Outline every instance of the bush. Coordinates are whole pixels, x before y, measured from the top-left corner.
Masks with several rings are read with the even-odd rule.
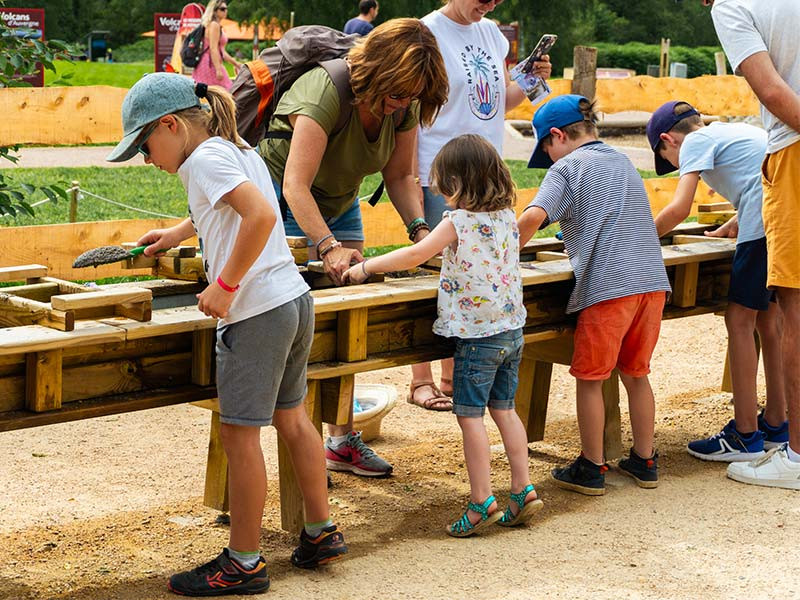
[[[647,65],[658,65],[660,61],[660,45],[632,42],[621,45],[608,43],[590,44],[598,49],[597,63],[599,67],[635,69],[637,75],[647,75]],[[719,47],[708,46],[692,48],[681,46],[671,46],[670,51],[670,61],[687,63],[688,77],[694,77],[710,74],[716,74],[714,53],[723,50]]]
[[[126,63],[152,61],[154,60],[154,38],[142,38],[136,42],[116,48],[112,48],[113,61]]]

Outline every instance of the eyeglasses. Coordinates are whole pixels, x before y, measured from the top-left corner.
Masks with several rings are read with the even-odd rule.
[[[158,126],[159,122],[155,121],[150,127],[139,142],[135,146],[138,153],[142,154],[145,159],[149,159],[150,155],[150,152],[147,146],[147,142],[149,138]]]
[[[226,6],[221,6],[217,8],[217,10],[222,11],[227,11],[228,9],[228,7]]]
[[[493,1],[494,1],[495,7],[500,5],[501,3],[502,5],[503,0],[478,0],[480,4],[488,4]]]
[[[392,100],[398,101],[402,101],[407,100],[412,101],[416,99],[416,96],[412,96],[397,94],[391,94],[387,96]]]

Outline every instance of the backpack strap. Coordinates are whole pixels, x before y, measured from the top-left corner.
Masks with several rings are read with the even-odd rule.
[[[347,125],[352,115],[354,96],[350,83],[350,75],[348,66],[344,58],[339,58],[318,63],[329,75],[338,93],[340,109],[339,116],[330,134],[332,136],[342,131]]]
[[[259,92],[260,97],[254,125],[256,128],[260,126],[267,107],[274,95],[274,82],[269,69],[265,63],[259,59],[246,63],[256,85],[256,88]]]

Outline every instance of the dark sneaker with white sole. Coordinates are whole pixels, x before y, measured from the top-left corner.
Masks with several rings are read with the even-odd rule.
[[[553,469],[550,474],[558,487],[586,495],[603,495],[605,491],[605,473],[609,468],[607,464],[598,465],[587,459],[581,454],[573,463],[566,467]]]
[[[758,415],[758,425],[759,429],[764,435],[764,451],[769,450],[773,448],[781,446],[789,441],[788,424],[788,420],[785,420],[779,427],[774,427],[768,424],[764,417],[764,409]]]
[[[310,569],[333,561],[347,553],[348,549],[344,541],[344,537],[335,524],[323,529],[317,538],[311,538],[304,529],[301,533],[299,546],[292,552],[291,563],[297,567]]]
[[[639,487],[651,489],[658,487],[658,465],[657,467],[658,455],[656,451],[651,458],[645,459],[641,457],[631,448],[628,458],[621,459],[618,463],[619,469],[624,473],[634,478]]]
[[[211,561],[192,570],[175,574],[169,579],[168,588],[171,592],[180,595],[198,597],[206,597],[228,595],[246,595],[266,592],[270,586],[270,582],[264,558],[260,556],[257,565],[251,569],[245,569],[229,556],[227,547],[221,554]]]
[[[689,442],[687,449],[688,453],[694,457],[709,461],[730,462],[748,462],[764,455],[764,442],[765,434],[760,431],[743,434],[737,430],[735,420],[730,420],[728,424],[718,433],[708,438]]]

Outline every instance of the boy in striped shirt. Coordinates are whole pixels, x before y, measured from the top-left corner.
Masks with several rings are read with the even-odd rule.
[[[536,196],[519,219],[520,245],[524,245],[539,228],[560,221],[565,247],[577,280],[567,306],[567,313],[578,313],[570,372],[577,380],[576,402],[582,453],[571,465],[551,471],[557,486],[588,495],[601,495],[605,493],[604,474],[608,469],[603,453],[604,409],[601,384],[617,368],[628,395],[634,444],[628,457],[619,461],[619,469],[634,478],[640,487],[653,488],[658,484],[657,457],[654,447],[655,402],[648,378],[650,360],[659,334],[666,294],[670,289],[647,196],[641,179],[628,157],[598,140],[593,104],[579,95],[564,95],[551,100],[537,111],[532,122],[538,141],[528,168],[550,168]]]

